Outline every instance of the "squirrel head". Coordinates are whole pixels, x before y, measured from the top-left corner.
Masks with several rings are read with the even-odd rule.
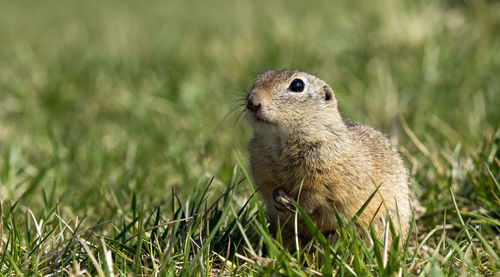
[[[331,87],[322,80],[315,76],[305,72],[291,70],[283,71],[268,70],[263,72],[258,75],[246,99],[246,116],[250,124],[254,130],[255,134],[262,134],[271,133],[280,135],[281,134],[299,133],[308,134],[320,134],[324,131],[330,130],[334,125],[339,124],[343,125],[337,106],[337,101]]]

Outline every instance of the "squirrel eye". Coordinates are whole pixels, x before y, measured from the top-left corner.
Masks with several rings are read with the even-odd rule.
[[[294,79],[290,84],[289,89],[290,91],[295,92],[301,92],[303,91],[305,86],[303,81],[299,79]]]

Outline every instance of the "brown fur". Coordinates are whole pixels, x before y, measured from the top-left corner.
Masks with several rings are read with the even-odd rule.
[[[266,206],[267,215],[274,228],[279,220],[285,235],[293,235],[292,212],[277,210],[274,195],[275,190],[280,189],[293,199],[307,212],[322,232],[334,231],[338,224],[335,215],[335,209],[346,219],[351,219],[380,184],[379,191],[362,214],[359,221],[367,226],[371,223],[377,235],[381,236],[384,230],[386,211],[391,215],[397,229],[401,228],[403,237],[407,234],[411,215],[409,200],[408,173],[398,152],[384,135],[372,128],[358,123],[343,121],[337,107],[337,101],[330,86],[320,79],[308,73],[296,71],[266,71],[258,75],[252,88],[247,97],[247,105],[253,105],[253,109],[247,107],[247,118],[254,131],[254,135],[249,144],[251,169],[254,180],[258,186]],[[290,83],[297,78],[305,83],[304,92],[293,92],[289,90]],[[298,229],[302,237],[307,237],[308,232],[302,224]],[[297,199],[301,185],[300,199]]]

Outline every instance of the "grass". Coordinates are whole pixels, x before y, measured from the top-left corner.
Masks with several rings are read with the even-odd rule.
[[[500,271],[500,77],[500,5],[493,1],[335,1],[331,2],[269,1],[199,3],[192,1],[156,1],[44,2],[24,1],[0,1],[0,238],[0,276],[35,275],[120,275],[205,275],[296,275],[300,276],[331,275],[498,275]],[[335,243],[317,233],[317,241],[299,253],[290,253],[269,233],[260,203],[246,172],[246,145],[251,133],[238,108],[256,73],[269,68],[295,68],[315,73],[332,85],[345,117],[378,127],[396,141],[412,173],[414,194],[421,204],[416,208],[413,232],[401,245],[367,244],[346,221]]]

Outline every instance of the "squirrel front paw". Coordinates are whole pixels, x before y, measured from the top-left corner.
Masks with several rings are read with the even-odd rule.
[[[292,200],[291,199],[281,188],[276,188],[273,192],[274,205],[277,210],[283,212],[290,212],[294,213],[295,211],[295,207]]]

